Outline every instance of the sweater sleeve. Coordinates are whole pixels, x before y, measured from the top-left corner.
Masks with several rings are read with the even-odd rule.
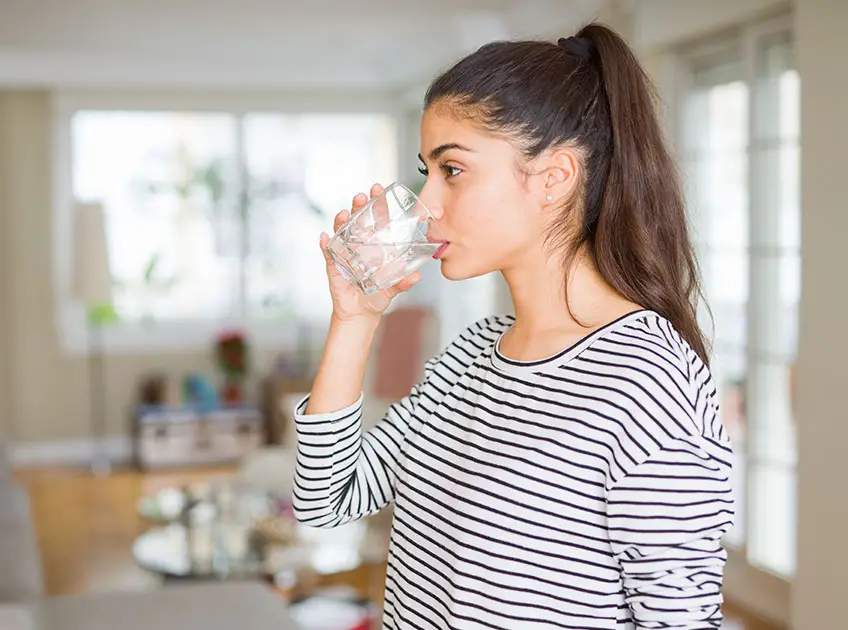
[[[613,551],[621,565],[624,593],[637,628],[644,630],[664,629],[699,630],[721,627],[722,584],[726,553],[722,546],[722,538],[732,524],[733,514],[730,479],[730,445],[701,436],[673,440],[618,481],[608,493],[607,508],[609,536]]]
[[[424,379],[401,401],[392,405],[384,418],[368,431],[363,432],[362,412],[363,396],[352,405],[332,413],[304,415],[308,396],[296,406],[294,416],[296,425],[298,445],[293,494],[293,505],[296,519],[314,527],[332,527],[376,513],[394,499],[396,473],[400,456],[404,443],[420,409],[422,393],[438,359],[432,359],[426,366]]]

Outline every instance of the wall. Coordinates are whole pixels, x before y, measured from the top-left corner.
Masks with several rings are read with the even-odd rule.
[[[2,148],[6,184],[4,194],[2,248],[5,252],[7,265],[4,292],[10,298],[6,307],[7,327],[2,331],[5,337],[3,345],[14,368],[11,374],[10,421],[9,432],[13,438],[22,434],[39,435],[44,433],[44,424],[57,414],[56,401],[70,402],[73,407],[78,407],[78,400],[68,401],[65,392],[80,380],[80,370],[70,371],[62,379],[57,369],[60,363],[52,341],[49,317],[51,286],[49,282],[50,260],[50,220],[49,103],[45,94],[34,92],[3,93],[2,122],[4,144]]]
[[[848,96],[848,40],[844,37],[848,24],[848,3],[831,0],[800,0],[795,8],[798,63],[802,79],[802,116],[803,286],[800,345],[798,362],[799,436],[798,495],[799,499],[798,564],[793,597],[793,627],[799,630],[833,630],[845,628],[845,597],[848,586],[844,568],[848,565],[848,547],[842,542],[848,529],[848,458],[844,455],[848,438],[848,372],[845,361],[848,351],[848,338],[845,334],[845,314],[848,310],[848,294],[845,275],[848,263],[844,242],[848,229],[845,195],[846,148],[848,140],[844,103]]]
[[[6,127],[3,123],[6,109],[4,99],[0,98],[0,436],[9,433],[12,414],[12,389],[11,385],[12,373],[12,360],[9,336],[11,328],[11,318],[10,313],[13,306],[13,301],[9,286],[11,274],[11,262],[8,248],[4,246],[6,241],[6,236],[10,231],[10,216],[6,209],[8,202],[8,192],[10,185],[8,174],[9,170],[7,152]]]

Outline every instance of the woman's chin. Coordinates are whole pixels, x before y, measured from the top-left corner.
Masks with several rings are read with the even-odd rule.
[[[441,259],[441,275],[448,280],[455,281],[460,281],[476,277],[482,275],[487,272],[481,272],[468,266],[461,265],[457,260],[449,258]]]
[[[441,259],[440,262],[441,266],[440,268],[442,276],[448,280],[459,280],[464,279],[459,275],[457,273],[458,270],[456,265],[451,263],[451,261],[447,259]]]

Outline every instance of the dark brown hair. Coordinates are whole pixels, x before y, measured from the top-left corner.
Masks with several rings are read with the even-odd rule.
[[[566,271],[579,251],[586,251],[605,280],[625,298],[665,316],[701,359],[708,365],[708,344],[697,322],[697,304],[702,295],[677,169],[665,143],[655,108],[655,88],[630,49],[615,31],[595,22],[582,28],[576,35],[555,43],[540,41],[498,42],[487,44],[456,64],[432,82],[425,97],[425,108],[440,102],[475,118],[485,129],[512,138],[528,161],[557,146],[572,146],[582,158],[585,175],[582,179],[579,204],[567,204],[549,236],[550,243],[566,252]],[[577,234],[569,217],[573,206],[582,212]]]

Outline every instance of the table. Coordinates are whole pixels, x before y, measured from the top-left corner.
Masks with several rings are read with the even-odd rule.
[[[138,536],[133,544],[132,552],[135,562],[143,568],[167,579],[224,579],[265,578],[284,583],[304,572],[320,576],[351,571],[365,564],[379,564],[385,561],[388,542],[388,532],[382,527],[364,520],[329,529],[317,529],[298,524],[291,544],[270,545],[255,562],[247,562],[241,567],[228,570],[215,567],[212,540],[198,540],[196,530],[192,540],[192,532],[183,524],[175,523],[154,527]]]
[[[385,514],[329,529],[312,528],[296,522],[289,509],[280,511],[278,500],[259,492],[229,497],[232,504],[239,500],[251,505],[251,517],[231,522],[221,520],[222,511],[216,504],[215,493],[204,489],[194,496],[203,497],[192,506],[190,519],[176,510],[155,510],[157,524],[133,540],[132,552],[134,560],[139,566],[168,580],[203,579],[229,580],[264,579],[284,589],[319,578],[352,571],[364,566],[383,566],[387,557],[390,521]],[[184,507],[189,505],[186,501],[172,498],[171,503]],[[142,500],[139,505],[140,509],[150,505]],[[255,510],[257,502],[262,509]]]

